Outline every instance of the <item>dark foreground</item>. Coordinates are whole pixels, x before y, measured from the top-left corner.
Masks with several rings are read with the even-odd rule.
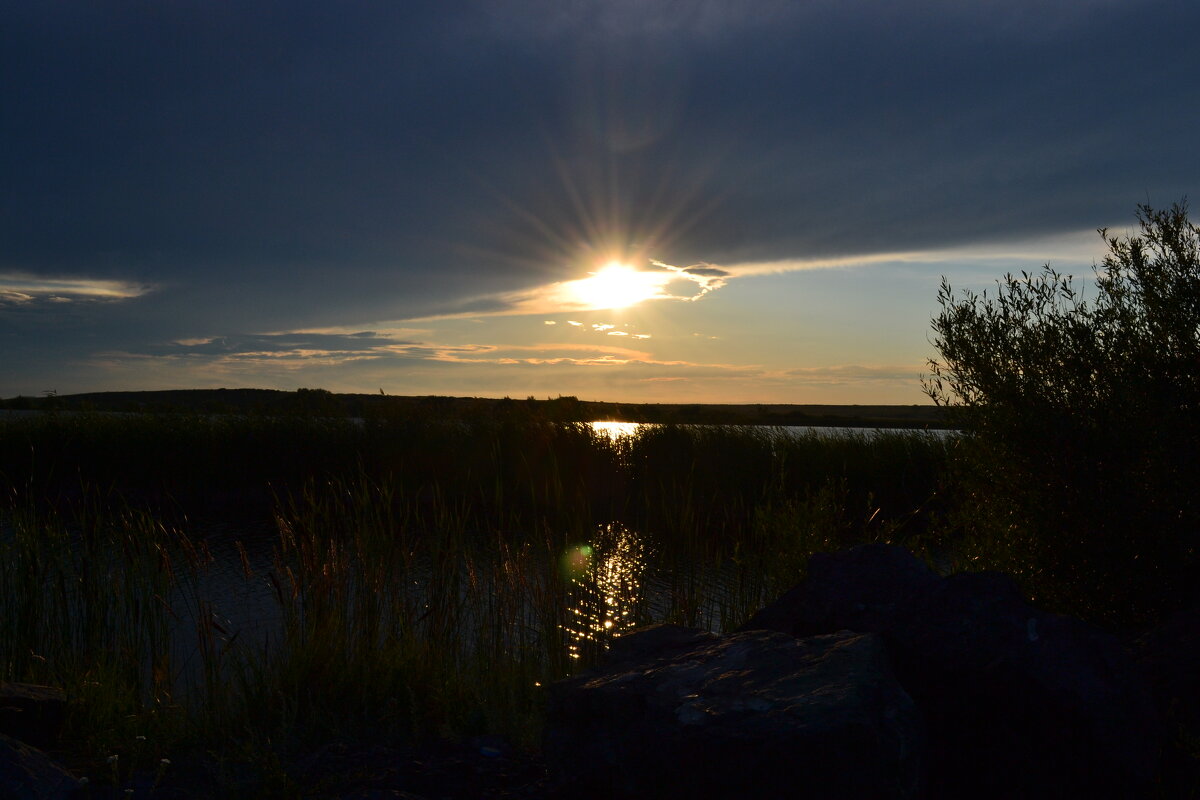
[[[812,557],[806,579],[733,633],[723,635],[676,625],[651,626],[618,638],[601,666],[549,686],[542,754],[518,753],[495,737],[413,748],[335,741],[264,773],[195,757],[178,759],[155,774],[135,772],[116,787],[84,786],[39,753],[0,738],[0,784],[13,798],[148,797],[196,800],[219,797],[410,798],[755,798],[795,796],[929,800],[956,798],[1192,798],[1200,796],[1200,686],[1200,615],[1195,610],[1125,641],[1074,618],[1051,614],[1028,604],[1010,578],[994,572],[939,576],[901,547],[876,544]],[[23,719],[0,708],[0,730],[33,738],[54,736],[30,704]],[[45,710],[57,702],[47,692]]]
[[[551,797],[545,765],[540,755],[507,750],[501,742],[476,742],[468,744],[446,744],[418,749],[334,742],[297,760],[277,776],[267,776],[248,768],[239,780],[235,769],[202,758],[178,759],[156,785],[156,773],[136,773],[133,780],[122,785],[134,787],[133,797],[160,800],[214,800],[232,797],[299,797],[335,800],[383,800],[388,797],[409,800],[532,800]],[[90,786],[72,797],[128,799],[125,788]]]

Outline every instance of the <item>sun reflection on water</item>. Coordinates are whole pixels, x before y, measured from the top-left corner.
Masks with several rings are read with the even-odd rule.
[[[638,613],[643,601],[643,579],[647,562],[646,546],[641,537],[618,523],[600,525],[591,543],[569,548],[563,558],[563,569],[571,585],[571,599],[563,629],[566,634],[568,655],[573,659],[580,659],[585,651],[605,648],[612,638],[638,624]]]
[[[595,433],[607,435],[611,440],[615,441],[623,437],[635,435],[642,423],[621,422],[607,421],[596,421],[588,423]]]

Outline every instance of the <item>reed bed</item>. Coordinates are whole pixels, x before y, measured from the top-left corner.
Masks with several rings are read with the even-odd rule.
[[[727,631],[799,579],[809,553],[866,540],[919,540],[932,520],[947,441],[927,434],[895,432],[833,436],[753,428],[651,427],[615,442],[583,425],[531,420],[449,424],[370,421],[75,416],[0,424],[0,468],[10,500],[0,527],[0,678],[60,685],[70,696],[67,746],[98,775],[111,754],[149,770],[162,754],[208,751],[222,763],[248,763],[286,795],[288,759],[333,740],[418,742],[496,734],[529,749],[538,743],[544,686],[596,662],[613,636],[638,624],[665,620]],[[237,541],[233,563],[214,559],[198,522],[209,494],[241,513],[270,515],[270,544]],[[220,611],[227,598],[211,597],[214,571],[232,572],[269,598],[271,620],[261,630],[233,629]]]

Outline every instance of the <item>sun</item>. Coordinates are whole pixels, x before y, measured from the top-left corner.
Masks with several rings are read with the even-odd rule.
[[[661,294],[664,276],[656,272],[643,272],[616,261],[611,261],[585,279],[570,282],[568,286],[575,300],[594,310],[626,308]]]

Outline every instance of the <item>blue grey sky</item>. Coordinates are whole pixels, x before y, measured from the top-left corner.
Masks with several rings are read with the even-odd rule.
[[[1003,272],[1052,265],[1083,276],[1105,251],[1095,228],[1131,229],[1137,204],[1170,205],[1199,184],[1200,6],[1189,2],[671,2],[423,2],[142,0],[57,2],[9,0],[0,31],[0,394],[242,386],[420,394],[554,396],[623,401],[917,403],[940,275],[962,288],[984,289]]]

